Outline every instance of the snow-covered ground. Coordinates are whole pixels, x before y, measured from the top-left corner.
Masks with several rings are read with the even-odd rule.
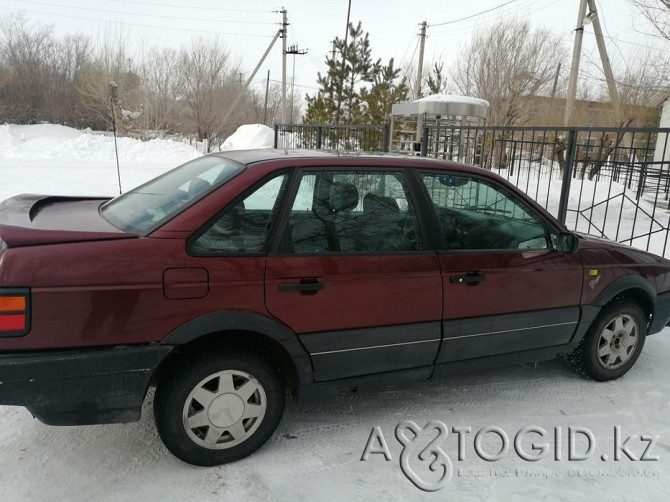
[[[0,496],[2,501],[177,500],[403,500],[412,499],[486,501],[668,500],[670,490],[670,329],[649,338],[637,365],[621,380],[601,384],[579,378],[559,361],[469,373],[420,384],[347,393],[310,405],[289,404],[281,424],[270,442],[251,457],[229,465],[199,469],[176,460],[162,445],[154,429],[150,395],[145,404],[141,421],[134,424],[59,428],[42,425],[22,408],[0,407]],[[114,194],[118,190],[112,138],[49,125],[28,127],[0,125],[0,200],[19,193]],[[450,430],[443,447],[453,466],[452,478],[436,493],[421,492],[401,471],[402,446],[395,436],[396,425],[410,419],[423,428],[431,421],[442,421]],[[198,155],[194,149],[182,144],[159,140],[143,143],[123,138],[119,143],[120,163],[124,190]],[[509,448],[499,461],[487,462],[475,453],[474,436],[488,426],[499,427],[509,439]],[[437,434],[428,428],[409,446],[409,466],[422,480],[437,480],[441,471],[433,472],[416,456]],[[590,430],[595,441],[593,454],[586,461],[569,460],[569,427]],[[537,462],[526,461],[515,453],[514,437],[522,428],[537,426],[548,432],[543,438],[529,432],[520,446],[536,457],[529,443],[549,443],[547,453]],[[371,454],[366,461],[360,461],[372,430],[379,425],[392,459],[387,462],[382,454]],[[642,457],[649,438],[656,441],[643,457],[657,460],[631,460],[619,449],[622,458],[615,462],[614,428],[620,425],[622,438],[635,435],[625,445],[635,459]],[[490,454],[499,452],[501,441],[495,432],[482,432],[482,449]],[[463,460],[459,460],[457,435],[451,429],[470,427],[471,433],[464,433]],[[586,451],[585,435],[576,434],[576,454]],[[555,443],[559,443],[560,460],[554,460]],[[560,428],[561,438],[555,441],[555,429]]]

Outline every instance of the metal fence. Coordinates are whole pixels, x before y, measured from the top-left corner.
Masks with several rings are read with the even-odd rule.
[[[416,154],[479,166],[497,173],[524,191],[572,230],[601,236],[666,256],[670,256],[670,128],[567,128],[545,127],[515,128],[476,126],[434,126],[423,128],[419,152],[404,150],[395,153]],[[399,143],[396,138],[390,138],[388,127],[371,125],[300,125],[275,125],[275,147],[383,152],[389,151],[389,145]]]
[[[481,166],[499,174],[523,190],[573,230],[600,236],[631,245],[665,256],[670,254],[670,213],[668,209],[670,197],[670,129],[650,128],[555,128],[454,127],[424,127],[421,144],[421,155]]]
[[[289,149],[299,148],[310,149],[341,150],[351,151],[384,152],[389,152],[389,127],[382,125],[335,125],[313,124],[276,124],[274,130],[274,148]]]

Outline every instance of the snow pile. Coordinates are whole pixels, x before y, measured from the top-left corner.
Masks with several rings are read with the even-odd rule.
[[[459,104],[471,104],[481,106],[488,108],[490,105],[488,101],[478,98],[471,97],[467,96],[458,95],[442,94],[434,94],[419,99],[414,102],[441,102]]]
[[[247,124],[239,127],[235,133],[226,139],[221,148],[222,151],[253,149],[268,148],[273,148],[274,144],[274,130],[262,124]]]
[[[73,128],[51,124],[27,125],[18,125],[4,124],[0,126],[0,159],[19,158],[27,156],[34,158],[39,157],[42,153],[66,142],[73,140],[83,133]]]
[[[19,125],[5,124],[0,126],[0,159],[38,159],[104,161],[115,160],[114,139],[111,135],[94,134],[90,130],[80,131],[69,127],[51,124],[31,125]],[[155,162],[154,163],[168,162],[175,166],[197,157],[199,153],[191,146],[170,140],[156,139],[145,142],[131,138],[123,137],[118,139],[119,161]]]

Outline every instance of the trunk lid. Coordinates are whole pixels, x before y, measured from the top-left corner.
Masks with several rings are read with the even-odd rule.
[[[19,195],[0,203],[0,242],[0,248],[5,248],[62,243],[108,240],[139,237],[137,235],[123,232],[106,221],[99,213],[99,206],[110,199],[99,197],[80,197],[33,195]]]

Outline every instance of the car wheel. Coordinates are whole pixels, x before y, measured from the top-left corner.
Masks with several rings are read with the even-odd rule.
[[[568,360],[579,373],[599,381],[606,381],[616,379],[627,373],[635,363],[641,352],[645,342],[647,322],[645,315],[638,305],[630,300],[625,299],[611,303],[604,307],[575,351],[568,356]]]
[[[219,465],[246,457],[262,446],[275,430],[283,413],[285,398],[284,388],[277,373],[263,358],[244,352],[219,351],[190,358],[172,372],[158,384],[154,401],[154,414],[158,432],[165,445],[175,456],[191,464],[205,466]]]

